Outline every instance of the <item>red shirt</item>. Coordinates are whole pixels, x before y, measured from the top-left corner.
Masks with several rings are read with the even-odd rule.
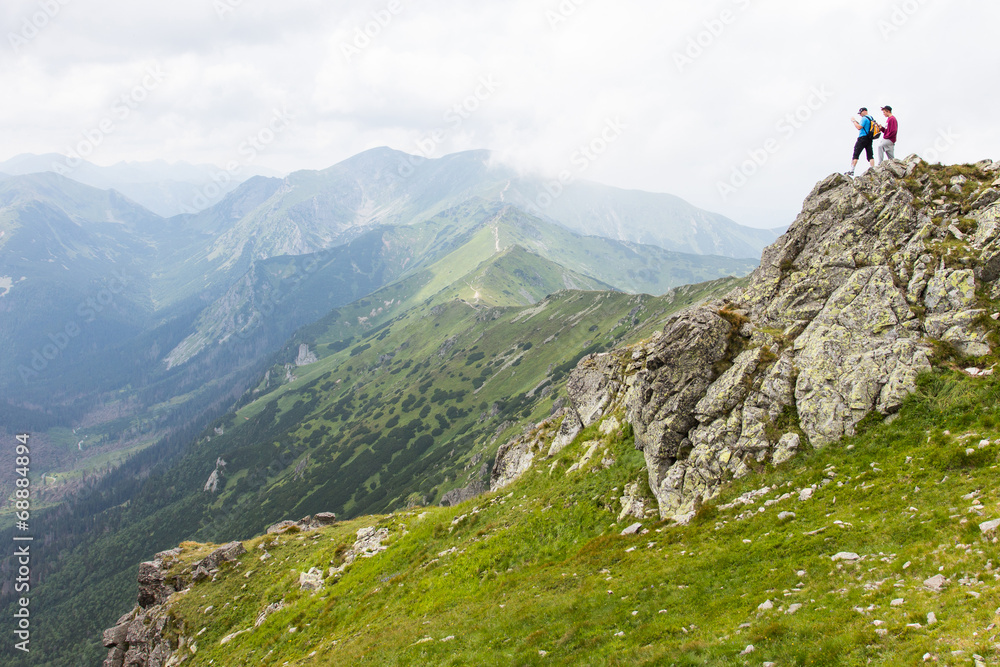
[[[883,133],[883,138],[894,143],[896,142],[898,123],[895,116],[890,116],[887,120],[886,128]]]

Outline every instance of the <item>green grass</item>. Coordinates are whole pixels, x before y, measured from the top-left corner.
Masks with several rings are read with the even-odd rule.
[[[644,476],[642,456],[633,449],[628,427],[604,438],[592,426],[554,460],[541,460],[514,485],[453,508],[419,508],[384,516],[364,517],[317,532],[249,540],[247,554],[212,581],[176,597],[171,614],[184,635],[197,638],[197,650],[185,665],[491,664],[690,665],[899,665],[920,664],[928,651],[944,664],[968,664],[974,652],[995,661],[998,554],[997,546],[981,536],[977,523],[1000,517],[997,472],[1000,381],[938,372],[926,375],[892,424],[871,423],[857,436],[800,456],[779,468],[739,480],[706,505],[689,527],[645,519],[646,534],[623,538],[618,533],[634,519],[615,523],[623,486]],[[327,568],[362,526],[386,526],[391,532],[388,551],[352,565],[341,579],[314,595],[298,591],[298,571]],[[222,637],[251,626],[262,608],[281,599],[288,605],[255,630],[223,646]],[[565,473],[592,439],[604,439],[593,464],[574,474]],[[939,572],[951,581],[941,594],[925,590],[921,582]],[[845,550],[865,557],[858,563],[833,562],[830,556]],[[733,502],[745,493],[766,488],[752,506]],[[799,502],[798,489],[816,484],[813,499]],[[599,462],[605,447],[616,463],[605,470]],[[760,612],[757,606],[770,598],[776,609]],[[262,564],[262,542],[273,557]],[[935,612],[938,623],[927,626],[928,612]],[[739,655],[751,643],[757,649],[747,657]],[[785,614],[791,604],[803,604],[795,614]],[[963,496],[978,491],[977,504]],[[767,505],[788,492],[792,497]]]

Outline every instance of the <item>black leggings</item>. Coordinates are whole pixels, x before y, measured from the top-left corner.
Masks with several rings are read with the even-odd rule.
[[[867,136],[859,137],[855,145],[853,155],[853,160],[857,160],[862,152],[865,151],[868,160],[870,161],[874,159],[873,150],[873,137],[869,135]]]

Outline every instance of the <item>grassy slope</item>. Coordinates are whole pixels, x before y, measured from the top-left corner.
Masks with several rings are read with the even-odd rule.
[[[644,534],[624,538],[618,533],[634,519],[616,523],[618,489],[641,476],[642,457],[632,449],[627,430],[605,438],[617,464],[567,475],[565,471],[581,455],[584,440],[601,437],[592,426],[552,462],[543,461],[513,486],[453,508],[429,508],[361,518],[316,533],[253,539],[237,567],[179,597],[174,611],[189,636],[197,635],[197,652],[186,664],[560,664],[779,664],[896,665],[920,663],[928,651],[946,664],[971,664],[973,652],[996,660],[997,547],[982,537],[977,524],[1000,516],[997,475],[1000,380],[967,378],[950,371],[926,375],[893,424],[872,424],[860,435],[736,483],[685,528],[647,520]],[[329,567],[357,529],[375,524],[391,528],[390,549],[379,556],[354,563],[340,581],[313,595],[298,590],[298,571]],[[263,606],[283,599],[289,605],[252,632],[222,646],[221,637],[250,626]],[[951,581],[941,594],[925,590],[921,582],[939,572]],[[754,505],[722,508],[743,493],[768,488]],[[832,554],[852,551],[864,557],[856,564],[833,563]],[[817,485],[813,499],[798,501],[799,488]],[[264,540],[273,558],[262,564],[258,548]],[[770,598],[776,609],[760,612],[757,606]],[[786,493],[794,496],[771,506],[763,504]],[[751,656],[739,656],[749,643],[757,647]],[[935,612],[938,623],[928,626],[927,613]],[[778,519],[782,511],[795,512],[795,518]]]
[[[214,440],[201,458],[213,462],[218,455],[229,461],[227,484],[217,505],[226,507],[256,491],[240,481],[253,454],[237,442],[256,450],[267,444],[241,433],[272,405],[277,405],[276,421],[297,413],[280,441],[296,453],[296,461],[260,495],[263,512],[295,516],[321,510],[367,512],[409,501],[433,501],[449,490],[476,480],[480,466],[471,464],[475,456],[489,460],[498,445],[528,422],[546,417],[569,369],[585,351],[607,348],[631,338],[637,325],[657,326],[668,313],[731,285],[721,281],[662,297],[599,292],[561,292],[532,307],[512,307],[478,311],[459,301],[427,304],[319,362],[295,371],[299,378],[239,410],[225,436]],[[434,441],[417,456],[416,449],[425,434]],[[251,532],[261,529],[259,525],[244,527]]]

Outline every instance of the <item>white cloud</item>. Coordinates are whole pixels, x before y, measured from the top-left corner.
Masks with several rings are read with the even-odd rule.
[[[1000,157],[1000,134],[991,121],[999,93],[986,79],[996,67],[992,35],[1000,7],[978,1],[885,0],[807,4],[790,0],[718,0],[712,3],[642,0],[486,0],[482,2],[385,0],[345,3],[218,0],[232,9],[219,13],[211,0],[143,3],[120,0],[50,0],[61,7],[32,38],[24,37],[24,25],[42,10],[40,0],[12,0],[0,7],[0,86],[8,93],[0,110],[7,158],[19,152],[63,152],[104,117],[115,100],[133,88],[153,63],[168,75],[90,157],[95,163],[152,159],[227,162],[249,134],[260,130],[277,107],[295,111],[296,123],[257,157],[258,164],[278,169],[323,168],[372,146],[387,145],[414,153],[435,129],[444,129],[434,153],[490,147],[522,167],[545,171],[564,169],[577,149],[599,135],[608,119],[620,118],[628,127],[584,176],[618,186],[670,192],[747,224],[770,227],[790,223],[815,180],[848,167],[854,132],[848,118],[861,105],[893,104],[902,124],[897,155],[925,151],[949,127],[960,136],[941,158],[948,162]],[[773,139],[778,147],[743,186],[723,199],[717,186]],[[816,88],[831,93],[791,134],[778,123],[807,103]],[[487,95],[476,96],[484,77],[499,84]],[[454,107],[472,98],[474,110],[455,115]]]

